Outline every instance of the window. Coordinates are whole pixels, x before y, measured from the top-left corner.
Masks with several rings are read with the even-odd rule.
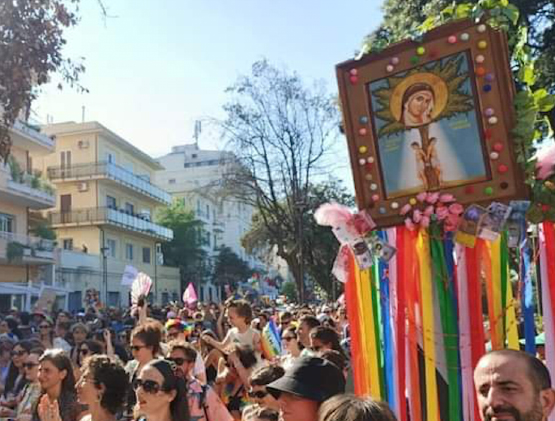
[[[125,250],[125,256],[126,260],[128,260],[132,261],[133,259],[133,245],[129,243],[126,243]]]
[[[4,232],[13,233],[15,230],[15,217],[12,215],[1,213],[0,214],[0,232]]]
[[[169,179],[169,184],[175,184],[176,183],[176,179]]]
[[[116,161],[114,153],[110,152],[106,152],[105,157],[106,155],[106,161],[109,163],[113,163],[114,165]]]
[[[106,243],[107,251],[107,256],[114,258],[116,258],[116,240],[111,239],[107,239]]]
[[[60,164],[62,168],[67,168],[71,167],[71,151],[63,151],[61,152],[60,153]]]
[[[134,205],[132,203],[126,202],[125,205],[125,210],[127,214],[134,215]]]
[[[191,158],[195,159],[193,158],[197,158],[198,155],[196,154],[192,154],[191,157]]]
[[[151,251],[150,247],[143,247],[142,251],[143,257],[142,255],[143,261],[143,263],[151,264]]]
[[[197,199],[197,214],[200,215],[201,213],[201,205],[200,200]]]
[[[210,232],[206,232],[206,243],[209,247],[211,244],[211,237]]]
[[[68,239],[63,239],[63,249],[66,250],[73,250],[73,239],[71,238],[66,238]]]
[[[117,208],[117,203],[116,198],[108,195],[106,197],[106,203],[108,208],[115,209]]]

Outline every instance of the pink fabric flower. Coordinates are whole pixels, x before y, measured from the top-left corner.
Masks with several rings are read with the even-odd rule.
[[[433,193],[427,193],[426,200],[427,202],[431,204],[435,204],[438,200],[440,196],[441,195],[437,192]]]
[[[449,214],[449,212],[447,208],[445,207],[438,207],[436,210],[436,214],[438,218],[438,220],[444,220]]]
[[[464,207],[460,204],[458,203],[454,203],[448,206],[450,207],[448,208],[450,213],[456,215],[461,215],[464,211]]]
[[[425,209],[424,214],[425,216],[430,217],[434,212],[434,207],[431,205]]]
[[[451,194],[442,194],[439,199],[442,203],[446,203],[455,201],[455,199],[453,195]]]
[[[427,216],[423,216],[421,220],[420,225],[425,228],[428,228],[430,224],[430,218]]]
[[[414,224],[410,218],[406,218],[404,222],[407,229],[410,229],[408,230],[413,231],[415,229],[415,225]]]
[[[418,224],[420,221],[422,217],[422,212],[418,209],[414,211],[413,214],[412,218],[414,222]]]
[[[400,211],[400,215],[404,216],[405,215],[412,209],[412,206],[408,203],[402,207]]]
[[[421,192],[423,193],[419,193],[416,197],[419,202],[423,202],[425,201],[427,197],[427,193],[425,192]]]
[[[457,229],[460,217],[451,213],[446,219],[445,221],[444,228],[447,231],[454,231]]]

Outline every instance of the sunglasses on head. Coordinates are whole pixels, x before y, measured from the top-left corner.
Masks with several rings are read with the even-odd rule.
[[[248,393],[249,397],[258,399],[262,399],[268,395],[268,392],[266,391],[252,391]]]
[[[21,351],[13,351],[11,352],[11,356],[22,356],[26,354],[28,352],[24,350],[19,350]]]
[[[26,369],[31,369],[35,367],[36,366],[38,366],[38,363],[23,363],[22,366]]]
[[[136,392],[139,388],[141,388],[147,393],[152,394],[156,394],[162,390],[162,388],[160,384],[153,380],[148,380],[136,379],[133,383],[133,388]]]

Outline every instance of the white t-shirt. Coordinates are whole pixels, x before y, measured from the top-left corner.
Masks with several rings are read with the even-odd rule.
[[[260,335],[259,331],[250,327],[242,334],[237,327],[232,327],[228,332],[226,338],[224,342],[230,341],[232,343],[239,344],[251,347],[256,350],[257,344],[260,340]]]

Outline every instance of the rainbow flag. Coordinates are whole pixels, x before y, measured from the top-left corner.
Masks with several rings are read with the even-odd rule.
[[[271,360],[280,355],[282,351],[281,344],[281,339],[276,326],[273,320],[270,320],[266,325],[262,331],[261,336],[261,340],[262,350],[263,354],[266,359]]]

